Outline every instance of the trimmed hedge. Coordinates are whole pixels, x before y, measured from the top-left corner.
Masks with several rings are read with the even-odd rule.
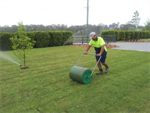
[[[69,31],[50,31],[48,32],[50,36],[50,44],[49,45],[50,47],[55,46],[60,46],[64,44],[67,40],[67,39],[73,35],[73,33]],[[74,42],[70,43],[73,44],[73,43]]]
[[[12,50],[12,47],[13,45],[10,39],[10,38],[14,36],[14,33],[4,32],[6,33],[1,33],[0,36],[0,50]]]
[[[123,31],[119,31],[119,40],[125,40],[126,39],[125,34],[125,32]]]
[[[32,39],[30,40],[34,40],[35,38],[35,33],[33,32],[27,32],[26,35],[30,38]]]
[[[102,36],[109,35],[116,35],[116,40],[118,41],[131,40],[135,41],[133,40],[143,39],[150,38],[150,31],[124,31],[110,30],[105,30],[107,31],[103,31],[101,34]],[[112,38],[114,37],[109,37]]]
[[[133,31],[126,31],[125,34],[126,40],[134,39],[135,35],[135,32]]]
[[[49,32],[50,40],[51,40],[49,44],[50,47],[55,46],[60,46],[62,42],[63,38],[62,39],[62,35],[60,31],[49,31],[48,34]]]
[[[34,31],[33,34],[34,32],[34,36],[33,40],[37,41],[36,42],[34,46],[34,48],[37,48],[48,47],[50,42],[50,37],[48,33],[49,32],[43,31]]]
[[[69,31],[63,31],[61,32],[63,37],[62,44],[63,45],[68,39],[69,38],[73,35],[73,33]],[[71,45],[73,44],[73,39],[72,42],[67,43]]]
[[[116,35],[116,40],[120,40],[120,35],[119,37],[120,33],[116,30],[106,30],[101,33],[102,36],[109,35]],[[108,38],[114,38],[114,36],[110,37]]]
[[[35,31],[31,32],[27,32],[27,36],[33,40],[37,42],[35,44],[34,47],[35,48],[49,47],[56,46],[61,46],[66,42],[68,38],[72,36],[74,34],[70,31]],[[12,50],[12,45],[13,45],[11,41],[10,42],[10,38],[17,34],[17,32],[15,33],[11,33],[3,32],[5,33],[1,33],[0,36],[0,49],[3,50]],[[71,45],[73,43],[72,41]]]

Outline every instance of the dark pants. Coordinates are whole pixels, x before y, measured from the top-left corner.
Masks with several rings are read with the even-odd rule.
[[[100,63],[101,61],[101,63],[105,63],[106,58],[107,56],[107,52],[104,50],[101,56]],[[102,48],[96,48],[95,46],[95,50],[96,54],[99,54],[101,49]],[[100,57],[100,56],[96,56],[96,61],[98,61]]]

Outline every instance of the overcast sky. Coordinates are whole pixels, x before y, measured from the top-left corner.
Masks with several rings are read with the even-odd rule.
[[[87,0],[0,0],[0,25],[2,26],[7,25],[11,26],[12,25],[17,25],[18,21],[23,21],[23,25],[38,24],[48,25],[57,24],[64,24],[68,26],[75,25],[82,25],[86,24],[86,18],[87,12],[86,8],[87,4]],[[131,20],[133,15],[136,10],[139,12],[139,17],[141,18],[140,23],[140,25],[144,25],[149,18],[150,20],[150,0],[89,0],[89,24],[96,25],[100,24],[101,23],[108,25],[110,24],[119,22],[121,24],[125,24],[129,21]]]

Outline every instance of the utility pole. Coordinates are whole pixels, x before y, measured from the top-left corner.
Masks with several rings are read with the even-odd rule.
[[[88,38],[89,33],[88,24],[89,11],[89,0],[87,0],[87,18],[86,31],[86,37]],[[88,39],[87,40],[88,42]]]

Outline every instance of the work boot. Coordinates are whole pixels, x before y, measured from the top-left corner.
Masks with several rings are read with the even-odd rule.
[[[102,75],[103,73],[103,71],[99,71],[101,72],[96,73],[96,75]]]
[[[108,73],[109,69],[109,67],[106,67],[105,72],[106,73]]]

